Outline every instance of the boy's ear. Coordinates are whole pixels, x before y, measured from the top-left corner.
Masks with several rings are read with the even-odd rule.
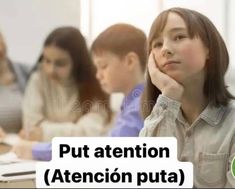
[[[139,59],[136,53],[133,52],[129,52],[125,57],[126,61],[126,65],[129,70],[133,70],[137,65],[139,61]]]

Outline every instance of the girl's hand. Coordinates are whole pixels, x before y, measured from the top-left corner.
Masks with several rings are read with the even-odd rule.
[[[175,100],[180,101],[183,94],[184,90],[183,86],[176,81],[172,78],[166,74],[160,71],[154,59],[154,56],[152,51],[151,53],[148,60],[148,69],[152,83],[162,92],[162,94],[170,98]]]
[[[17,145],[13,146],[12,151],[16,154],[18,158],[27,159],[33,159],[32,153],[32,149],[35,144],[37,144],[37,142],[33,141],[31,141],[21,140]]]
[[[43,137],[43,133],[41,127],[32,127],[34,128],[30,128],[30,130],[25,129],[21,129],[20,133],[19,131],[19,135],[22,139],[26,140],[35,141],[41,141]]]
[[[0,139],[3,139],[4,138],[6,134],[2,128],[0,126]]]

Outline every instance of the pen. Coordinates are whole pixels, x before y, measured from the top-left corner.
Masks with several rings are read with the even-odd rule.
[[[35,174],[37,172],[35,171],[27,171],[23,172],[16,172],[10,173],[2,174],[3,177],[6,177],[19,176],[32,174]]]

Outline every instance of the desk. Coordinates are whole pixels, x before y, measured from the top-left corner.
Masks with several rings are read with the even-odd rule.
[[[22,181],[6,182],[1,182],[0,180],[0,188],[36,188],[35,181],[36,180],[25,180],[27,181]]]
[[[35,180],[24,180],[26,181],[22,181],[6,182],[1,182],[0,180],[0,188],[36,188],[36,185]],[[9,145],[1,144],[0,145],[0,155],[9,151],[12,148]]]

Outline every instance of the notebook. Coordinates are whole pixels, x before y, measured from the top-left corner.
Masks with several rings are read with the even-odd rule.
[[[14,152],[8,152],[8,153],[1,155],[0,156],[0,182],[18,181],[23,180],[34,179],[36,175],[36,162],[38,161],[30,160],[19,159]]]
[[[16,145],[21,140],[19,136],[16,134],[7,134],[4,138],[0,138],[0,143],[6,144],[12,146]]]

